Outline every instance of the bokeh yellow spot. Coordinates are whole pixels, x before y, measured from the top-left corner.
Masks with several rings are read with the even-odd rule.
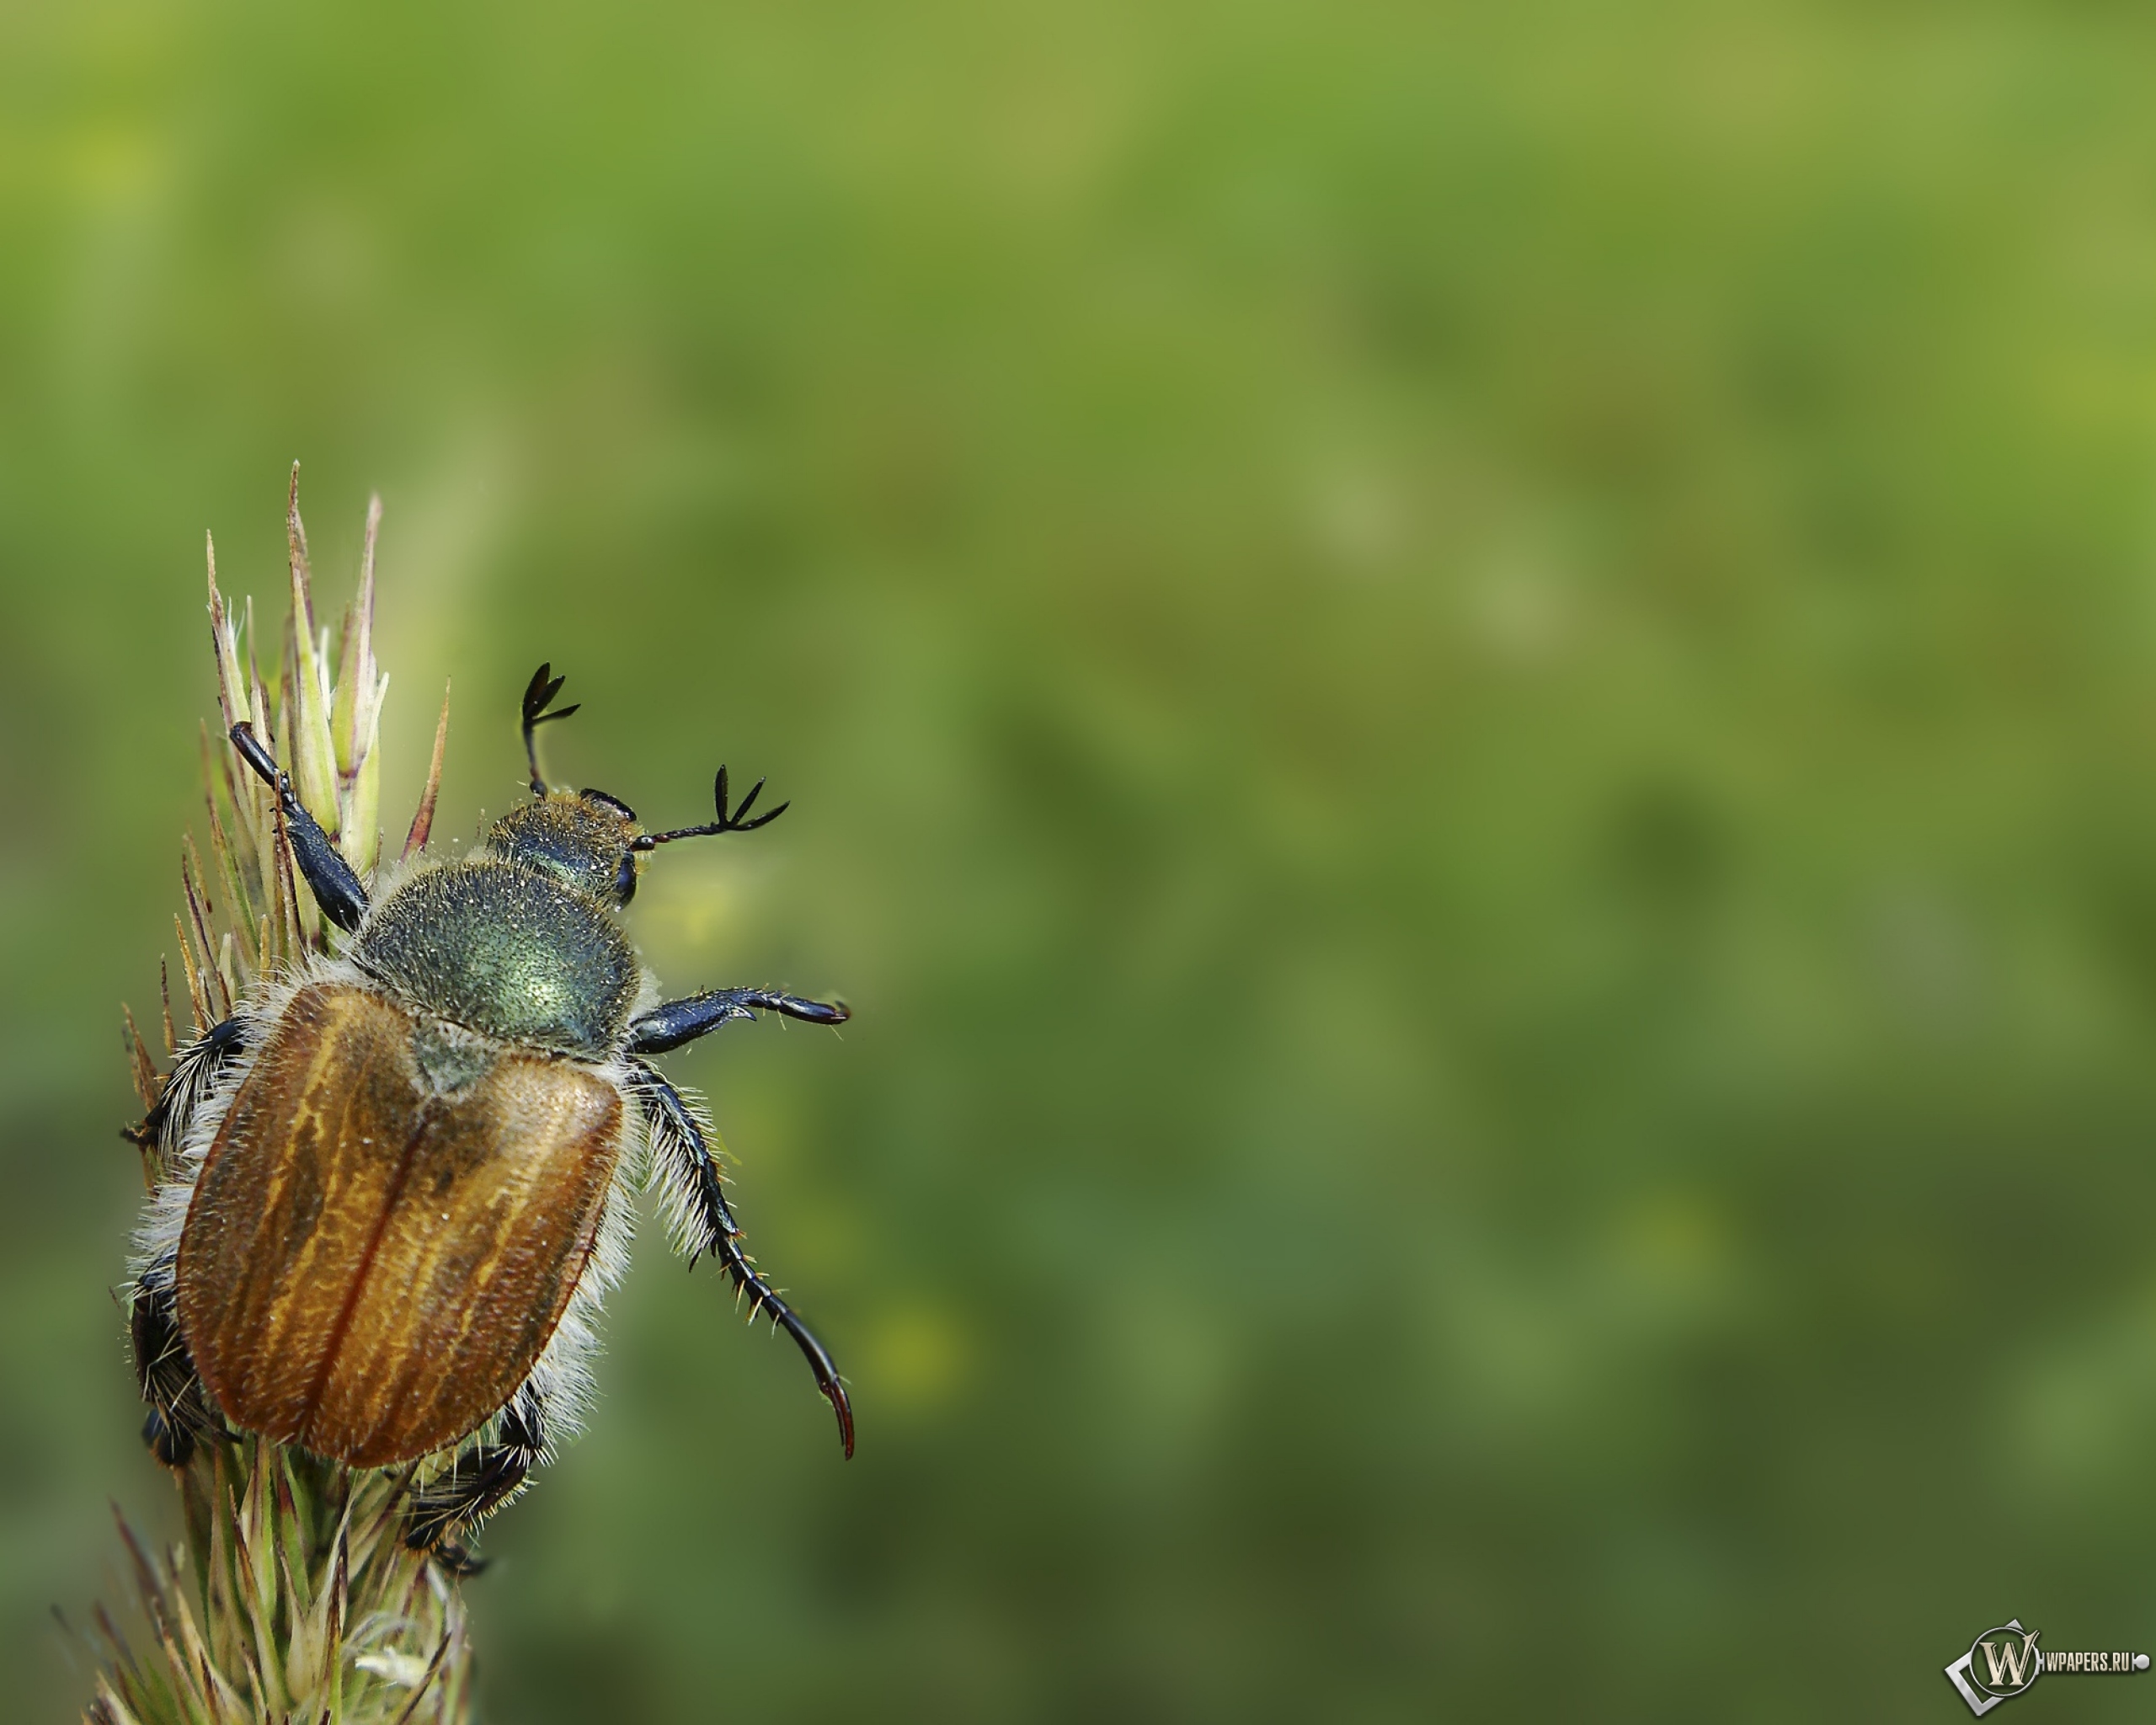
[[[932,1410],[950,1402],[969,1375],[971,1359],[970,1340],[953,1315],[932,1304],[914,1301],[894,1306],[872,1331],[864,1375],[874,1383],[878,1397],[899,1411],[917,1413]]]

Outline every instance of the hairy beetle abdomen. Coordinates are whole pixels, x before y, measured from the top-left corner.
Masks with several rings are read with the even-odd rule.
[[[407,1462],[458,1441],[499,1409],[528,1375],[559,1322],[590,1253],[622,1148],[620,1094],[603,1079],[569,1061],[473,1049],[462,1061],[443,1059],[440,1027],[381,995],[349,984],[316,984],[300,991],[277,1019],[227,1112],[197,1181],[179,1250],[176,1295],[181,1329],[205,1383],[232,1423],[359,1466]]]

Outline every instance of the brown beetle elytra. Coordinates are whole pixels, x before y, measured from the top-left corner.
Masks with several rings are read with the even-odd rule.
[[[364,1467],[400,1464],[453,1444],[507,1403],[536,1363],[592,1253],[620,1155],[622,1102],[614,1086],[574,1064],[515,1053],[477,1052],[477,1076],[445,1093],[423,1060],[426,1025],[403,1006],[363,987],[314,983],[298,991],[278,1015],[211,1143],[196,1180],[176,1268],[178,1318],[205,1385],[232,1422]]]
[[[696,1108],[648,1060],[759,1010],[837,1025],[846,1008],[756,988],[712,991],[664,1003],[612,913],[631,898],[644,855],[676,839],[755,829],[785,809],[747,819],[761,782],[730,813],[725,769],[716,778],[717,820],[702,826],[645,835],[629,808],[602,793],[550,791],[539,772],[534,736],[562,684],[542,665],[525,695],[524,731],[535,801],[510,811],[465,859],[421,864],[375,904],[244,722],[231,732],[239,754],[277,793],[296,861],[326,916],[350,936],[341,956],[317,960],[184,1048],[137,1138],[160,1146],[170,1169],[144,1231],[129,1316],[150,1442],[162,1461],[184,1466],[200,1440],[237,1427],[361,1468],[397,1466],[467,1445],[410,1498],[408,1542],[462,1561],[455,1540],[515,1494],[575,1413],[596,1303],[623,1268],[627,1222],[623,1171],[642,1166],[665,1198],[680,1247],[712,1257],[799,1345],[837,1415],[845,1454],[853,1451],[851,1410],[830,1357],[747,1258]]]

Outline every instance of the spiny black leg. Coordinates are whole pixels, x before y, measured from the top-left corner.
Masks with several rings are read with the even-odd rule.
[[[122,1128],[122,1135],[141,1149],[157,1148],[168,1158],[179,1147],[190,1115],[226,1067],[245,1049],[245,1031],[241,1019],[222,1021],[179,1052],[153,1106],[137,1125]]]
[[[543,1398],[528,1381],[502,1412],[497,1434],[457,1456],[447,1472],[414,1491],[407,1507],[404,1542],[408,1548],[435,1554],[454,1574],[475,1573],[478,1564],[454,1537],[468,1531],[520,1490],[545,1445]]]
[[[250,722],[243,721],[232,727],[230,740],[252,770],[275,790],[284,815],[295,857],[324,916],[347,932],[356,929],[369,907],[366,892],[358,877],[296,795],[288,774],[280,768],[271,753],[254,737]]]
[[[175,1469],[187,1466],[200,1440],[216,1435],[221,1428],[209,1411],[198,1376],[178,1326],[174,1307],[172,1257],[167,1255],[142,1272],[131,1296],[129,1314],[131,1342],[141,1396],[149,1406],[141,1435],[161,1463]]]
[[[540,724],[568,717],[579,710],[579,702],[553,712],[546,711],[565,683],[565,677],[551,675],[551,663],[542,663],[532,676],[522,699],[522,733],[530,768],[530,786],[536,797],[545,798],[548,790],[538,764],[535,732]]]
[[[771,1011],[809,1023],[835,1027],[848,1021],[851,1011],[842,1004],[818,1002],[768,990],[740,988],[708,991],[662,1005],[639,1017],[629,1026],[628,1051],[636,1055],[670,1051],[707,1033],[729,1020],[753,1018],[755,1010]]]
[[[693,1252],[708,1252],[718,1260],[738,1290],[750,1294],[751,1322],[759,1309],[768,1311],[775,1324],[791,1336],[811,1366],[819,1390],[834,1406],[845,1456],[850,1460],[854,1450],[854,1426],[849,1400],[834,1362],[822,1344],[771,1286],[741,1247],[742,1232],[725,1198],[718,1167],[693,1115],[678,1092],[649,1065],[633,1060],[631,1085],[644,1113],[659,1170],[691,1199],[689,1246]]]
[[[161,1462],[175,1468],[186,1466],[200,1440],[223,1430],[210,1407],[177,1322],[175,1305],[175,1252],[168,1252],[144,1269],[130,1294],[128,1309],[130,1338],[141,1394],[149,1406],[141,1435]],[[219,1023],[180,1051],[155,1103],[138,1126],[123,1130],[126,1137],[147,1151],[156,1151],[153,1162],[168,1172],[196,1109],[227,1067],[243,1054],[247,1041],[244,1021],[236,1018]]]

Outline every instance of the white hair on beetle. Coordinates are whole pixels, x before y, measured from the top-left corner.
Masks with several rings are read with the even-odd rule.
[[[687,1140],[663,1111],[647,1110],[648,1162],[643,1174],[643,1188],[659,1200],[672,1249],[692,1258],[703,1253],[718,1257],[725,1242],[718,1236],[698,1187],[695,1157]],[[670,1085],[702,1139],[716,1170],[723,1154],[706,1100],[698,1091]]]

